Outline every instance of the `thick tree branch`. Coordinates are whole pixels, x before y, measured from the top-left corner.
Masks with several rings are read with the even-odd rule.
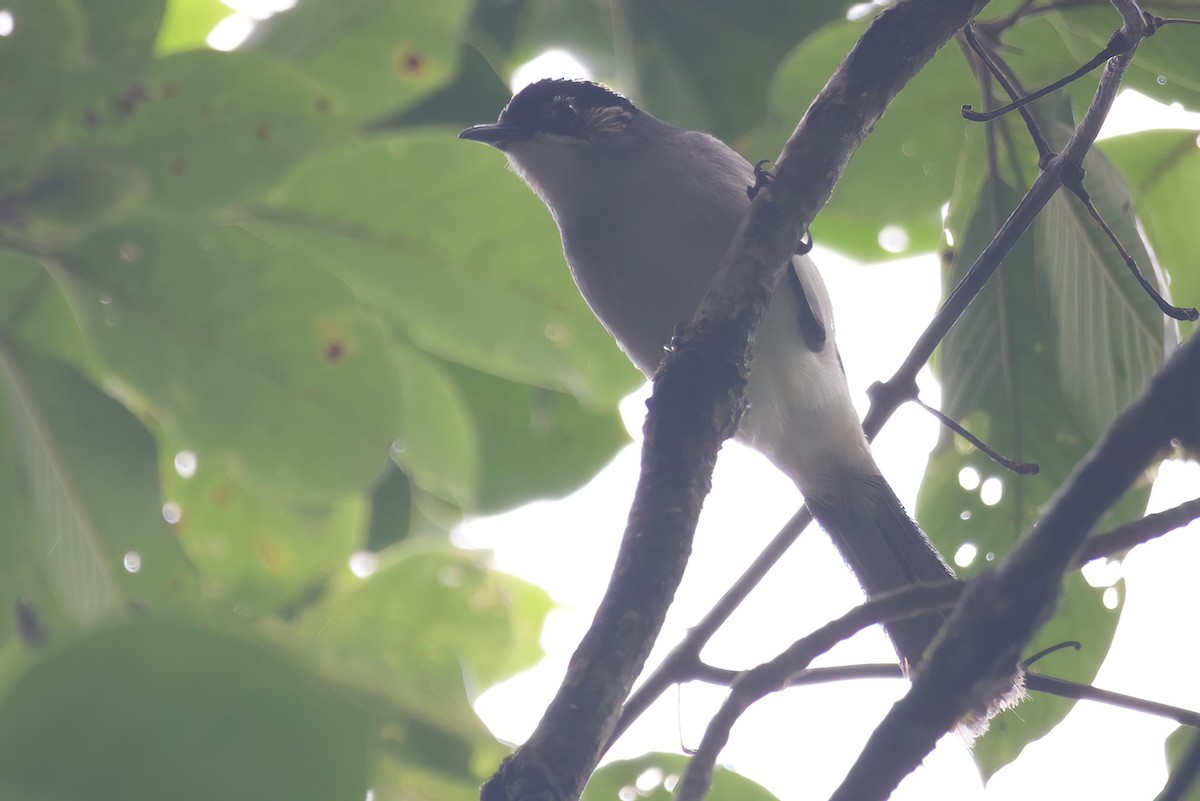
[[[718,447],[733,432],[740,413],[750,335],[766,311],[770,296],[801,233],[828,199],[847,163],[895,95],[984,4],[984,0],[902,0],[875,19],[804,116],[779,159],[776,178],[754,200],[695,319],[677,340],[656,380],[645,429],[642,473],[615,569],[592,626],[571,660],[564,682],[529,741],[510,756],[481,790],[484,801],[535,798],[545,801],[573,801],[579,797],[616,724],[621,707],[654,642],[681,577]]]

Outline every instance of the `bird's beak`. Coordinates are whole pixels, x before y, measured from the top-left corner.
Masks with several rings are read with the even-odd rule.
[[[522,126],[499,124],[476,125],[463,131],[457,136],[461,139],[476,141],[504,150],[507,145],[513,142],[528,139],[532,136],[532,132]]]

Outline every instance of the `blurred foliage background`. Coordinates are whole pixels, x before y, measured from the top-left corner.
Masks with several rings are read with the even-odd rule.
[[[494,118],[508,97],[511,70],[550,48],[564,48],[658,116],[729,139],[752,159],[772,156],[876,8],[829,1],[592,3],[587,0],[303,0],[236,14],[218,0],[0,0],[0,648],[0,792],[17,801],[179,798],[468,799],[506,752],[473,714],[470,699],[539,659],[538,634],[551,602],[542,590],[490,569],[485,555],[454,549],[447,533],[466,516],[495,512],[578,488],[627,440],[615,403],[640,381],[570,284],[551,218],[492,152],[454,140],[460,127]],[[946,554],[976,543],[981,565],[1013,544],[1063,477],[1138,390],[1177,338],[1073,199],[1059,197],[948,340],[938,357],[946,409],[1011,457],[1042,463],[1038,479],[1005,478],[1004,500],[990,506],[958,479],[964,467],[998,471],[947,438],[932,457],[918,513]],[[1035,173],[1035,153],[1008,119],[986,134],[957,115],[981,90],[962,51],[951,45],[899,97],[855,159],[813,232],[822,244],[868,260],[941,248],[948,284],[966,269]],[[1111,140],[1089,161],[1088,187],[1129,247],[1182,302],[1200,301],[1193,232],[1200,213],[1200,154],[1192,131],[1154,131]],[[988,7],[989,32],[1030,87],[1067,73],[1101,47],[1120,20],[1104,4],[1041,8],[1008,0]],[[1077,576],[1043,640],[1088,639],[1088,651],[1046,660],[1049,671],[1086,681],[1096,672],[1120,608]],[[1200,110],[1200,50],[1185,30],[1167,29],[1142,46],[1128,83],[1153,98]],[[1067,704],[1039,699],[1000,720],[975,753],[987,775],[1065,715]],[[591,792],[626,786],[650,765],[677,774],[678,757],[654,755],[607,768]],[[1082,81],[1038,112],[1061,135],[1094,84]],[[212,50],[205,41],[216,24],[249,34],[233,53]],[[716,793],[757,798],[763,791],[729,773]],[[1118,517],[1140,514],[1145,490],[1123,501]],[[1175,14],[1200,16],[1200,3],[1179,2]]]

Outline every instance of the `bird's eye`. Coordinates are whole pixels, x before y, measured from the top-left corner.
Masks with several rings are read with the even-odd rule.
[[[574,122],[578,116],[578,110],[570,101],[560,100],[551,106],[551,113],[555,122],[563,126],[566,126]]]

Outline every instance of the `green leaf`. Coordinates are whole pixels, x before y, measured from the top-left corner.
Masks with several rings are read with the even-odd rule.
[[[495,513],[539,498],[559,497],[573,491],[590,478],[629,440],[617,411],[600,412],[586,409],[572,396],[527,385],[513,383],[462,367],[451,370],[455,383],[460,387],[478,433],[481,467],[474,512]]]
[[[460,67],[455,80],[429,96],[376,125],[377,129],[429,126],[445,126],[463,128],[484,121],[495,119],[511,96],[508,86],[503,82],[480,52],[468,45],[463,45],[460,51]]]
[[[78,324],[66,298],[45,267],[31,257],[0,248],[0,336],[31,344],[85,370],[91,361]]]
[[[584,304],[564,265],[557,233],[543,205],[503,165],[500,154],[454,139],[448,131],[364,143],[309,160],[269,197],[269,206],[240,221],[248,230],[284,251],[317,259],[351,286],[358,298],[422,351],[518,382],[569,391],[591,406],[609,406],[634,387],[640,378]]]
[[[404,751],[387,753],[377,762],[373,776],[373,801],[477,801],[480,795],[480,786],[507,754],[507,750],[497,744],[491,749],[480,741],[469,755],[476,765],[463,767],[452,765],[449,770],[436,762],[445,762],[444,755],[431,766],[428,762],[412,758]],[[443,743],[431,743],[435,748]]]
[[[199,460],[192,453],[171,448],[164,454],[164,497],[174,520],[173,528],[200,575],[206,597],[217,597],[235,606],[239,614],[252,618],[277,609],[282,605],[297,602],[343,568],[363,539],[365,504],[358,495],[342,498],[326,504],[304,503],[246,489],[210,460]],[[184,477],[176,465],[185,463]]]
[[[413,489],[409,477],[392,462],[371,492],[370,500],[370,516],[364,549],[370,552],[380,551],[407,538],[412,531],[414,510],[413,505]]]
[[[795,4],[778,0],[747,0],[732,5],[724,0],[695,0],[685,3],[639,3],[629,6],[632,42],[622,41],[629,34],[617,25],[614,34],[614,54],[620,59],[626,47],[633,56],[637,75],[637,97],[644,106],[676,124],[709,132],[726,140],[738,136],[760,121],[768,111],[764,88],[794,46],[843,14],[844,3],[823,0]],[[774,156],[778,149],[759,157]]]
[[[85,157],[117,160],[138,172],[148,187],[148,200],[156,206],[195,212],[230,205],[263,192],[305,155],[342,137],[349,122],[340,114],[337,94],[290,65],[257,54],[196,51],[161,58],[137,81],[92,80],[80,89],[58,124],[63,138],[75,144]]]
[[[1188,749],[1194,740],[1198,736],[1195,728],[1187,726],[1180,726],[1164,741],[1164,749],[1168,769],[1172,772],[1178,767]],[[1191,789],[1180,801],[1200,801],[1200,783],[1194,784]]]
[[[25,471],[24,481],[36,512],[38,541],[28,547],[41,553],[59,604],[76,620],[87,623],[118,613],[129,600],[157,609],[192,589],[193,573],[163,519],[157,479],[155,445],[149,433],[127,410],[66,364],[14,343],[0,343],[0,356],[11,422]]]
[[[1092,437],[1096,439],[1141,392],[1171,349],[1180,342],[1178,325],[1160,311],[1132,274],[1120,254],[1080,200],[1064,190],[1055,194],[1034,224],[1038,276],[1050,289],[1051,316],[1057,324],[1059,381],[1072,408],[1089,424]],[[1131,191],[1101,152],[1091,152],[1084,161],[1084,184],[1100,217],[1135,260],[1151,283],[1164,292],[1166,281],[1146,249],[1133,214]],[[1037,110],[1052,147],[1063,147],[1075,123],[1061,102],[1053,119],[1042,104]]]
[[[137,169],[105,155],[95,154],[88,156],[72,153],[65,154],[30,179],[29,185],[10,200],[13,213],[21,219],[20,231],[13,237],[19,241],[35,243],[38,250],[48,250],[74,242],[89,232],[117,221],[142,205],[149,194],[146,178]]]
[[[341,111],[357,120],[367,120],[408,107],[450,81],[456,71],[460,33],[472,4],[466,0],[442,0],[420,3],[391,0],[309,0],[265,23],[257,45],[265,51],[299,65],[305,72],[337,90]]]
[[[149,621],[98,632],[57,651],[26,675],[0,703],[0,784],[33,794],[98,801],[223,800],[229,801],[361,799],[366,796],[371,743],[369,716],[324,683],[272,650],[194,626]]]
[[[54,586],[53,567],[45,558],[45,547],[34,502],[28,491],[23,461],[12,425],[7,388],[0,385],[0,506],[4,511],[4,527],[0,542],[0,603],[8,613],[0,616],[0,694],[36,660],[38,650],[72,632],[77,626],[69,612],[59,603]]]
[[[53,148],[54,141],[47,128],[84,65],[86,22],[77,4],[71,0],[13,0],[4,7],[13,20],[13,29],[0,45],[0,144],[0,196],[10,194]]]
[[[1020,535],[1033,525],[1050,496],[1098,436],[1060,382],[1060,344],[1075,336],[1064,321],[1055,321],[1039,282],[1043,272],[1059,265],[1039,265],[1033,237],[1025,235],[943,343],[937,368],[943,385],[943,410],[1008,457],[1041,465],[1038,476],[1008,475],[978,452],[946,435],[931,457],[918,504],[920,520],[942,552],[952,557],[968,543],[979,556],[960,572],[969,577],[1011,550]],[[1039,663],[1039,669],[1077,682],[1090,683],[1103,660],[1116,625],[1122,587],[1093,588],[1077,573],[1068,575],[1057,614],[1028,647],[1031,652],[1068,639],[1083,642],[1083,652],[1059,652]],[[1019,194],[1006,184],[990,177],[980,187],[968,181],[958,188],[948,225],[956,240],[955,258],[944,282],[947,288],[954,286],[1018,201]],[[1072,702],[1038,695],[993,720],[990,731],[975,744],[974,756],[985,778],[1012,760],[1026,744],[1048,732],[1069,710]],[[1107,520],[1128,520],[1144,511],[1148,492],[1144,487],[1127,494]],[[1002,494],[998,502],[984,503],[981,482],[997,482]],[[1093,287],[1105,287],[1106,277],[1099,269],[1089,277]],[[1114,366],[1092,363],[1096,375],[1113,375]],[[1106,608],[1104,593],[1116,596],[1116,609]]]
[[[165,15],[155,45],[155,51],[160,57],[178,52],[205,48],[207,36],[219,22],[232,14],[230,8],[219,0],[168,0]]]
[[[1196,131],[1170,131],[1164,130],[1139,133],[1107,140],[1101,143],[1102,149],[1113,161],[1132,188],[1135,206],[1158,261],[1170,276],[1172,294],[1183,305],[1194,306],[1200,303],[1200,278],[1195,249],[1196,222],[1200,217],[1200,149]]]
[[[66,271],[77,311],[125,398],[151,415],[203,463],[211,461],[239,482],[317,501],[368,488],[381,472],[390,443],[399,429],[399,379],[381,331],[336,279],[295,256],[285,256],[234,228],[182,224],[160,218],[105,231],[82,242],[67,259],[71,265]]]
[[[393,445],[393,458],[403,467],[418,486],[459,506],[469,506],[475,497],[479,468],[478,432],[460,391],[440,364],[416,349],[397,344],[394,351],[401,379],[404,422],[402,438]]]
[[[155,42],[164,14],[166,0],[77,0],[87,18],[87,41],[86,60],[90,68],[100,67],[117,73],[132,73],[141,68],[152,56]]]
[[[345,572],[340,582],[315,605],[303,611],[296,629],[328,674],[389,698],[409,715],[436,721],[465,735],[483,730],[466,698],[534,664],[541,655],[538,638],[550,601],[545,592],[517,579],[481,567],[475,556],[440,545],[409,540],[379,555],[382,567],[364,580]]]
[[[822,243],[860,259],[882,259],[905,253],[934,250],[942,234],[941,208],[951,197],[959,154],[966,143],[968,123],[960,117],[961,104],[975,100],[979,92],[966,65],[955,48],[946,47],[898,95],[850,162],[830,201],[813,226],[814,237]],[[831,23],[802,42],[780,67],[772,82],[768,120],[758,129],[735,144],[752,161],[777,154],[802,114],[823,87],[826,80],[862,34],[867,21]],[[886,250],[880,243],[880,233],[888,226],[898,227],[896,244]]]
[[[1193,36],[1187,26],[1164,27],[1158,33],[1142,42],[1124,80],[1124,84],[1164,103],[1180,102],[1193,109],[1200,109],[1200,59]],[[1094,7],[1047,15],[1081,65],[1105,47],[1112,34],[1122,26],[1122,18],[1112,7]],[[1169,16],[1195,17],[1200,10],[1200,4],[1186,4],[1172,8]],[[1090,93],[1095,87],[1094,79],[1085,83]]]
[[[688,763],[688,758],[677,754],[650,753],[633,759],[612,762],[599,769],[589,780],[582,801],[610,801],[615,798],[636,798],[648,801],[669,801],[673,796],[673,791]],[[718,766],[714,774],[711,789],[706,797],[715,801],[772,801],[775,797],[764,788],[751,780]]]

